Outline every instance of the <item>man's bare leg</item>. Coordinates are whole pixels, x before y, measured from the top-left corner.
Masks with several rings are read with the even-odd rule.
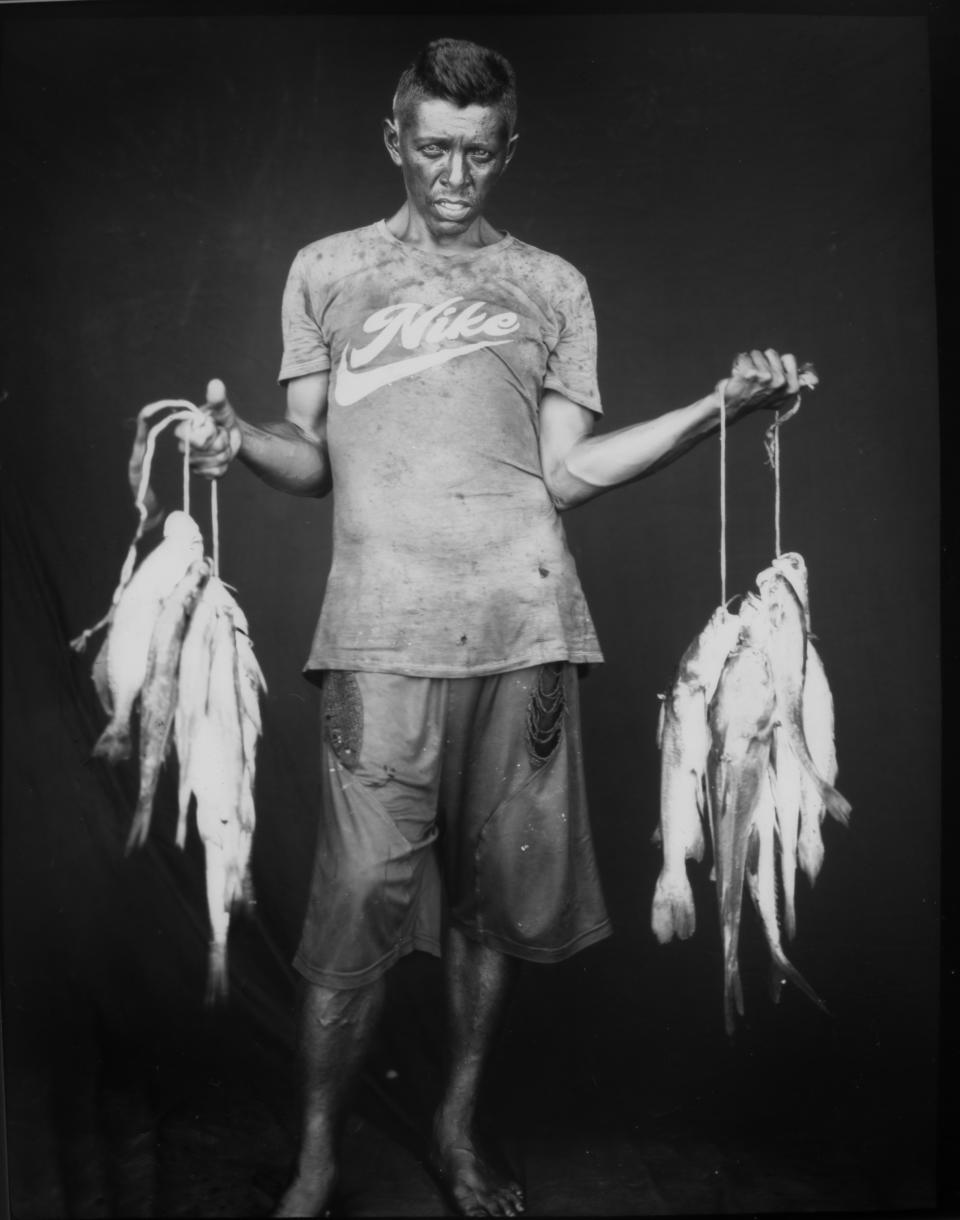
[[[449,1076],[446,1091],[434,1118],[433,1159],[446,1182],[463,1215],[519,1215],[524,1209],[521,1187],[490,1168],[478,1154],[474,1141],[474,1118],[481,1075],[519,965],[517,961],[468,939],[456,929],[448,930],[444,958],[448,1021]]]
[[[386,980],[382,978],[369,986],[350,990],[334,990],[308,983],[303,1003],[300,1042],[304,1093],[301,1143],[295,1179],[282,1198],[275,1213],[279,1217],[311,1217],[321,1214],[331,1196],[336,1174],[334,1151],[336,1129],[345,1096],[361,1065],[382,1008]]]

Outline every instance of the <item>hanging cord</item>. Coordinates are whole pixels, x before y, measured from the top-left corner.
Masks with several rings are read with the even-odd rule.
[[[773,464],[775,484],[774,525],[775,536],[774,556],[778,557],[782,554],[781,539],[781,495],[780,452],[780,438],[779,425],[781,417],[779,411],[775,415],[773,454]]]
[[[764,442],[767,454],[768,464],[773,468],[775,485],[774,492],[774,553],[776,558],[782,554],[781,541],[781,474],[780,427],[797,413],[801,404],[801,397],[798,393],[795,403],[789,410],[783,413],[776,411],[774,423],[769,426],[764,435]]]
[[[218,482],[215,478],[211,483],[211,525],[213,556],[213,576],[219,578],[219,518],[218,495]]]
[[[185,430],[184,436],[183,467],[183,510],[188,516],[190,512],[190,447],[189,430]]]
[[[720,402],[720,557],[721,605],[726,605],[727,566],[726,549],[726,402],[725,398],[728,379],[721,379],[716,388]]]

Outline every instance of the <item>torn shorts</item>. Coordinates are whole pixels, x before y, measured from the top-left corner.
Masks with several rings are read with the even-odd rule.
[[[590,833],[583,775],[576,665],[555,663],[507,673],[465,678],[423,678],[381,673],[326,671],[322,685],[323,765],[322,810],[308,910],[294,966],[309,981],[340,990],[368,985],[413,948],[439,954],[446,920],[472,939],[508,955],[535,961],[558,961],[610,934]]]

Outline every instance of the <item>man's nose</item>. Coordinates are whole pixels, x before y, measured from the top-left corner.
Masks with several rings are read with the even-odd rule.
[[[462,153],[452,150],[446,160],[444,168],[444,182],[451,187],[456,188],[463,184],[466,179],[466,161]]]

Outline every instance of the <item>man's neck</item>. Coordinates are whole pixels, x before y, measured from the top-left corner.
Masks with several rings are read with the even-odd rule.
[[[386,221],[386,225],[391,234],[404,243],[432,253],[451,255],[475,250],[498,242],[503,236],[483,217],[479,217],[465,232],[447,235],[434,233],[419,215],[404,203],[396,214]]]

